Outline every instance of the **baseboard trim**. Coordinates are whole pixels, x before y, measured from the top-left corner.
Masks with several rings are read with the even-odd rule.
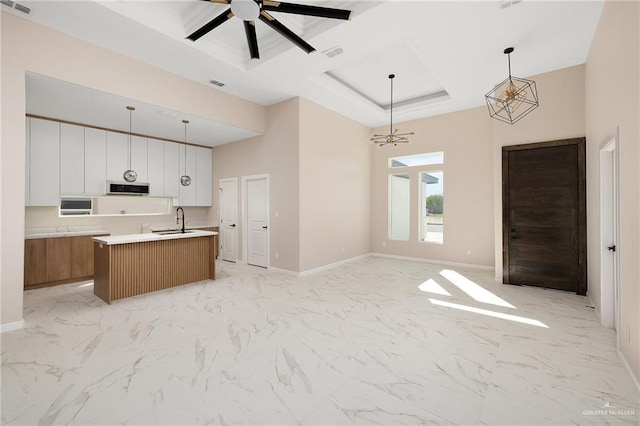
[[[622,361],[622,362],[630,375],[638,390],[640,391],[640,382],[634,373],[632,369],[626,359],[624,355],[621,351],[617,351],[618,355]]]
[[[283,269],[275,267],[269,266],[267,269],[268,271],[285,274],[285,275],[294,276],[296,277],[299,276],[299,273],[294,271]]]
[[[17,321],[4,324],[0,325],[0,334],[3,333],[21,329],[23,328],[25,323],[23,318],[22,320]]]
[[[597,305],[594,302],[589,291],[587,291],[586,296],[588,297],[589,303],[594,309],[599,323],[604,326],[602,322],[602,317]]]
[[[301,277],[309,275],[329,269],[349,263],[362,259],[369,257],[371,255],[368,253],[366,254],[357,256],[346,259],[336,262],[318,267],[301,272],[297,275]]]
[[[382,253],[369,253],[373,256],[383,257],[402,260],[414,261],[426,263],[436,264],[459,267],[470,269],[480,270],[487,271],[493,271],[496,269],[491,266],[454,262],[439,260],[420,258],[411,257],[394,255]]]

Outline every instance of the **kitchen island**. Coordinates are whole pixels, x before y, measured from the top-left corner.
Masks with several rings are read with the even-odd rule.
[[[94,237],[94,294],[109,304],[115,300],[208,279],[215,280],[215,259],[217,232],[194,230],[183,232],[151,233]]]

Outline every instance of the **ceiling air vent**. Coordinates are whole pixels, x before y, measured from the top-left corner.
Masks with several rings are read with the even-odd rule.
[[[221,87],[225,86],[225,83],[220,82],[216,80],[210,80],[209,82],[214,85]]]
[[[323,51],[322,53],[324,53],[327,57],[331,58],[341,54],[343,53],[343,49],[342,48],[338,46],[335,46],[333,47]]]
[[[14,4],[14,2],[10,0],[0,0],[0,3],[7,6],[11,8],[13,8]]]
[[[16,3],[14,7],[14,9],[22,12],[26,14],[29,14],[31,11],[31,9],[25,6],[18,3]]]
[[[503,9],[512,6],[521,2],[523,0],[503,0],[498,3],[500,8]]]

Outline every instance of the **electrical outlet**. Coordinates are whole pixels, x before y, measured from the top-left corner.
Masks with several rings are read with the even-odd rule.
[[[279,212],[277,211],[274,212],[274,217],[278,218],[277,217],[279,216]]]
[[[277,251],[275,254],[275,258],[278,259],[279,258],[279,254]]]
[[[383,247],[386,247],[386,242],[383,241],[382,244]]]
[[[344,247],[341,248],[341,253],[344,253],[345,251]]]
[[[470,256],[472,255],[472,251],[469,247],[466,252],[467,255]]]

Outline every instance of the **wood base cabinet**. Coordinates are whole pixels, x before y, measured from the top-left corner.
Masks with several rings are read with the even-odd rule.
[[[204,280],[215,279],[215,236],[201,236],[203,237],[183,238],[108,245],[95,240],[94,255],[95,274],[94,281],[94,294],[109,304],[116,300]]]
[[[33,239],[25,239],[24,273],[24,289],[43,287],[90,279],[94,276],[93,253],[93,245],[92,236],[79,236],[75,237],[64,237]]]

